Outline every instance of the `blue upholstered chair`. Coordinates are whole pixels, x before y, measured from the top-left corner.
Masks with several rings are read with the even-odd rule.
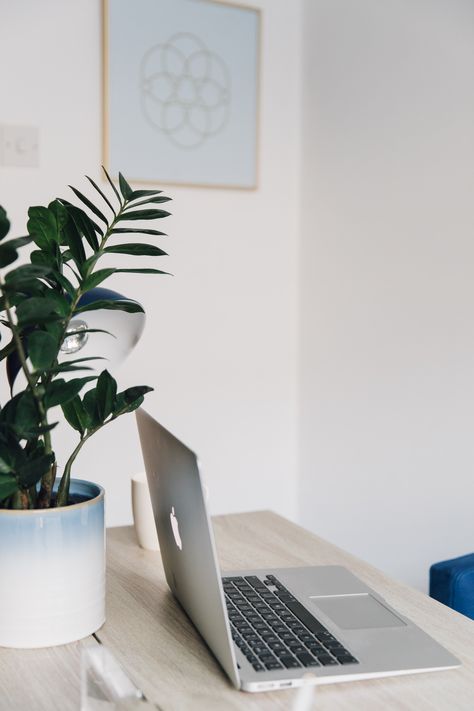
[[[457,611],[469,617],[474,620],[474,553],[433,564],[430,569],[430,585],[429,592],[430,596]]]

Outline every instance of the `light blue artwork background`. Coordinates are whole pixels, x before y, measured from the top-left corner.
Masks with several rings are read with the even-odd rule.
[[[256,161],[258,54],[258,14],[254,11],[198,0],[109,0],[109,134],[110,170],[114,176],[120,170],[131,179],[183,183],[252,187],[256,185]],[[147,50],[166,41],[177,33],[191,33],[202,41],[209,51],[221,57],[227,67],[231,82],[228,120],[219,132],[205,139],[200,145],[184,148],[175,145],[166,134],[150,125],[143,113],[140,77],[142,59]]]

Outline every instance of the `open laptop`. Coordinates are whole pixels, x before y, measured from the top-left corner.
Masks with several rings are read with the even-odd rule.
[[[384,599],[345,568],[338,566],[323,566],[234,571],[221,574],[217,560],[211,523],[207,509],[196,455],[141,408],[136,416],[166,578],[169,586],[236,688],[252,692],[300,686],[305,683],[331,683],[446,669],[461,666],[457,659],[409,620],[391,608]]]

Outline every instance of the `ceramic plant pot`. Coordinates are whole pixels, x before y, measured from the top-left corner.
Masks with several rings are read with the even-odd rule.
[[[104,490],[98,485],[83,480],[71,480],[70,495],[75,503],[66,507],[22,511],[0,509],[0,646],[22,648],[48,647],[67,643],[86,637],[101,627],[105,619],[105,557]]]

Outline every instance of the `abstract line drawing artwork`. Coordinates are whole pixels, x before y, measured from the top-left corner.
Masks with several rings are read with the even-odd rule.
[[[221,131],[228,120],[231,101],[231,77],[225,62],[216,54],[210,51],[198,37],[189,33],[179,33],[171,37],[167,42],[154,46],[146,52],[141,63],[141,74],[140,79],[142,108],[144,115],[154,128],[166,135],[171,142],[182,148],[192,148],[200,146],[205,140]]]
[[[260,12],[254,9],[213,0],[104,0],[104,159],[109,170],[115,178],[120,170],[136,182],[167,183],[220,187],[255,188],[257,183]]]

